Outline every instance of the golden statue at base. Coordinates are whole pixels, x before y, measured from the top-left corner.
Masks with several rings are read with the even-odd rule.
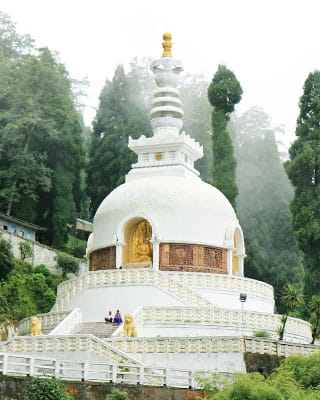
[[[35,316],[34,316],[31,318],[30,331],[31,336],[42,335],[41,328],[41,322],[39,318]]]
[[[125,314],[124,319],[124,326],[123,328],[124,332],[124,336],[133,337],[137,337],[137,332],[135,328],[135,322],[133,316],[130,314]]]
[[[137,262],[152,261],[152,245],[150,242],[152,231],[150,224],[146,220],[142,220],[144,221],[139,222],[136,227],[131,236],[131,247],[130,262]]]

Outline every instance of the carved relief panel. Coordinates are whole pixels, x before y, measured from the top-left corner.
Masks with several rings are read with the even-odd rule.
[[[193,251],[192,246],[188,245],[178,244],[172,244],[171,246],[170,244],[169,260],[169,264],[172,265],[192,265],[193,263]]]
[[[90,255],[90,271],[100,270],[113,269],[115,268],[116,264],[116,250],[115,246],[111,246],[103,249],[100,249],[94,252]]]
[[[160,270],[168,270],[192,272],[227,273],[226,253],[226,249],[212,247],[208,246],[189,244],[163,243],[160,246]]]

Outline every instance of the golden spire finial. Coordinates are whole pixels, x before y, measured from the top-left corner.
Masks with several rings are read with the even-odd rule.
[[[162,58],[163,57],[172,57],[171,51],[172,45],[171,38],[172,40],[172,34],[167,32],[163,34],[163,40],[164,40],[162,44],[163,48]]]

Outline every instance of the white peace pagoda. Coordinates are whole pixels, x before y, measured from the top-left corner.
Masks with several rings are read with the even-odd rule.
[[[177,87],[182,64],[171,57],[171,35],[167,33],[164,37],[162,58],[150,64],[157,84],[151,111],[152,137],[129,138],[129,148],[137,154],[137,161],[126,176],[126,182],[115,189],[103,200],[94,217],[93,230],[87,244],[88,271],[59,285],[56,302],[51,312],[38,316],[42,323],[42,336],[29,336],[30,319],[23,320],[19,327],[20,336],[7,341],[5,351],[40,355],[65,360],[106,360],[110,362],[123,362],[145,366],[226,372],[245,371],[244,351],[286,355],[296,352],[306,352],[306,344],[311,342],[310,323],[294,318],[288,318],[283,342],[277,342],[277,331],[281,323],[281,316],[274,314],[274,300],[273,289],[269,284],[244,277],[245,250],[243,233],[235,212],[226,197],[216,188],[202,181],[193,163],[203,155],[202,146],[181,130],[183,126],[183,113]],[[133,314],[138,337],[123,336],[123,324],[117,327],[103,322],[108,310]],[[256,331],[265,331],[271,336],[268,340],[253,337]]]

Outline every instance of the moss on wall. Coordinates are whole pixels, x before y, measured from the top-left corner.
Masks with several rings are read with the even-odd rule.
[[[199,397],[204,397],[203,392],[197,390],[163,387],[155,387],[140,385],[115,384],[107,383],[77,382],[65,382],[69,393],[73,398],[75,400],[105,400],[106,396],[115,388],[128,392],[130,400],[195,400]],[[24,394],[29,378],[12,377],[0,375],[0,400],[2,395],[5,400],[20,400],[24,399]]]
[[[275,368],[279,367],[280,363],[284,358],[283,356],[255,353],[250,353],[246,352],[244,355],[244,359],[246,367],[246,372],[250,373],[251,372],[258,372],[262,373],[265,377],[271,374]]]

